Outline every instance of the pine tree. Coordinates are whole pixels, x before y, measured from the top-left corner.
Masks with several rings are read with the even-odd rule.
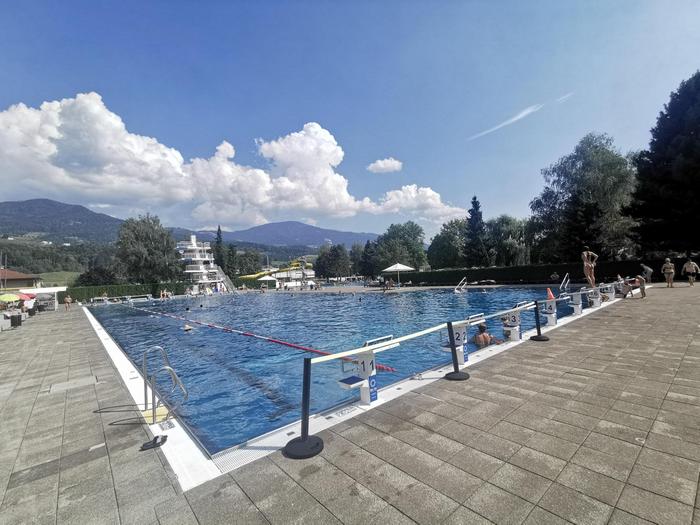
[[[223,245],[222,230],[219,224],[217,230],[214,248],[213,252],[215,264],[223,268],[224,264],[224,250]]]
[[[229,243],[226,253],[225,263],[224,270],[227,275],[231,278],[237,273],[237,246]]]
[[[486,246],[486,230],[482,214],[480,203],[476,196],[473,196],[466,223],[466,227],[464,251],[464,259],[468,267],[478,266],[487,266],[489,263],[489,258]]]

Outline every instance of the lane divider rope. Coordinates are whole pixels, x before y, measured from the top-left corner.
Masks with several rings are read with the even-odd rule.
[[[248,337],[254,338],[304,351],[321,355],[331,355],[332,353],[293,343],[254,333],[216,324],[190,319],[177,315],[164,312],[160,312],[146,308],[120,303],[124,306],[151,314],[167,317],[181,321],[219,330],[229,333],[233,333]],[[377,364],[376,369],[389,372],[396,372],[396,369],[387,365]],[[352,358],[345,358],[344,361],[352,361]]]

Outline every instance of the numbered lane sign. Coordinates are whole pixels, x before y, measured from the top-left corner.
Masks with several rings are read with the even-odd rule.
[[[358,364],[358,371],[361,377],[367,378],[368,377],[376,374],[376,366],[374,352],[366,352],[359,355]]]

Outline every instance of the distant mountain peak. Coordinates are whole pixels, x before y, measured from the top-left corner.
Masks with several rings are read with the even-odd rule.
[[[349,232],[322,228],[298,221],[281,221],[255,226],[244,230],[227,232],[222,232],[222,236],[227,242],[236,241],[252,242],[276,246],[301,245],[315,247],[321,246],[329,241],[333,244],[343,244],[348,247],[356,243],[360,243],[364,245],[367,240],[373,240],[377,238],[378,234],[363,232]]]
[[[19,235],[34,233],[52,241],[63,241],[70,238],[99,243],[110,243],[116,240],[122,220],[105,214],[93,211],[81,205],[69,204],[44,198],[19,201],[0,202],[0,234]],[[223,239],[229,243],[241,242],[272,246],[298,246],[318,247],[329,241],[335,244],[343,244],[349,248],[354,243],[363,243],[377,238],[377,234],[348,232],[322,228],[298,221],[282,221],[231,232],[222,232]],[[194,232],[188,229],[174,227],[169,229],[178,237],[184,237]],[[213,236],[214,231],[197,232],[204,237]]]

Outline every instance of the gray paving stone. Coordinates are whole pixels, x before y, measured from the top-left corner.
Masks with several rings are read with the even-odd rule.
[[[629,478],[628,483],[663,496],[691,505],[695,503],[697,487],[697,481],[690,481],[674,475],[672,473],[658,470],[638,464],[634,466]]]
[[[545,453],[534,450],[527,447],[522,447],[516,454],[509,459],[509,463],[525,469],[551,480],[555,480],[566,464],[565,461]]]
[[[461,444],[466,445],[473,439],[481,434],[481,431],[475,428],[456,421],[451,421],[438,430],[438,433]]]
[[[257,508],[263,513],[265,518],[272,524],[279,523],[287,523],[292,522],[301,517],[318,504],[314,498],[298,485],[293,485],[289,488],[280,490],[272,491],[263,499],[256,503]]]
[[[473,475],[482,479],[487,480],[505,463],[494,457],[479,451],[470,447],[464,447],[466,448],[448,461],[453,465]]]
[[[469,446],[499,459],[505,461],[518,451],[521,447],[520,444],[487,432],[484,432],[477,436],[470,441]]]
[[[495,485],[532,503],[536,504],[549,487],[552,482],[546,478],[510,464],[504,464],[488,482]]]
[[[627,485],[624,489],[622,494],[617,504],[618,508],[640,517],[656,523],[672,523],[681,525],[691,523],[693,512],[693,507],[678,502],[633,486]]]
[[[465,506],[480,515],[495,523],[502,524],[519,524],[523,522],[529,514],[533,507],[533,505],[525,500],[489,483],[485,483],[466,501]]]
[[[460,506],[457,510],[450,515],[443,523],[446,525],[490,525],[492,522],[483,517],[464,506]]]
[[[592,497],[609,505],[615,506],[624,486],[622,482],[616,480],[572,463],[569,463],[558,477],[557,482]]]
[[[188,491],[185,495],[189,504],[200,524],[208,523],[265,524],[269,523],[262,513],[257,509],[232,478],[224,476]]]
[[[535,507],[530,514],[524,523],[526,525],[563,525],[571,523],[539,507]]]
[[[532,437],[537,432],[535,431],[507,421],[500,421],[489,430],[490,433],[520,444],[521,445],[525,445]]]
[[[354,482],[352,485],[340,488],[335,496],[325,502],[325,506],[342,522],[351,525],[367,523],[373,517],[382,512],[388,505],[383,499],[362,485]]]
[[[393,466],[385,463],[383,466],[373,471],[366,472],[364,478],[360,480],[365,486],[388,502],[393,503],[407,488],[416,484],[417,480],[404,472]]]
[[[569,488],[557,483],[554,483],[540,501],[538,505],[546,510],[578,525],[589,524],[602,524],[607,523],[612,511],[612,507]]]
[[[485,481],[450,464],[446,463],[434,471],[425,476],[422,480],[426,484],[459,503],[462,503],[476,491]]]
[[[422,523],[429,524],[442,521],[455,511],[459,505],[457,502],[447,497],[428,486],[418,482],[417,484],[407,487],[392,504],[402,512],[418,523]]]
[[[697,462],[700,462],[700,445],[663,435],[650,432],[646,440],[645,445],[650,448]]]
[[[650,525],[653,523],[637,516],[628,513],[618,508],[614,509],[614,510],[610,520],[608,523],[610,525]]]
[[[575,444],[565,440],[539,432],[535,432],[531,437],[526,444],[528,448],[536,450],[564,460],[569,460],[575,453],[579,446]]]
[[[293,479],[272,461],[268,458],[263,458],[262,460],[251,463],[231,472],[231,476],[238,484],[248,497],[256,504],[265,499],[272,493],[283,493],[293,489],[296,485]],[[313,468],[312,464],[307,467]]]

